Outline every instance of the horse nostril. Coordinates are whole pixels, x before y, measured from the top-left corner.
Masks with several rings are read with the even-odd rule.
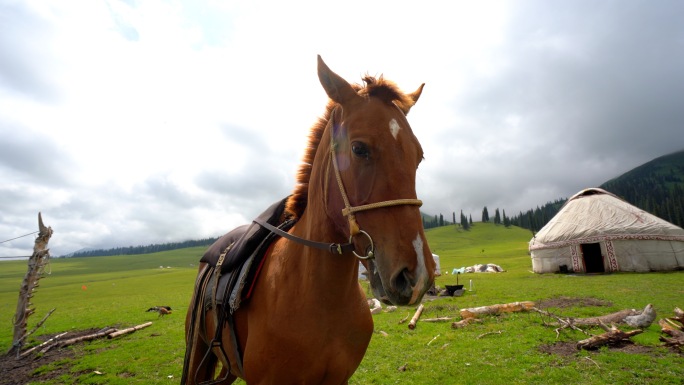
[[[395,276],[392,282],[394,291],[401,296],[410,299],[413,290],[412,285],[412,279],[409,269],[405,268]]]

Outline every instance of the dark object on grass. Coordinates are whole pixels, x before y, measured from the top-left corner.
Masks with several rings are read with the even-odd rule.
[[[169,306],[156,306],[148,309],[147,312],[158,312],[160,317],[172,313],[172,308]]]

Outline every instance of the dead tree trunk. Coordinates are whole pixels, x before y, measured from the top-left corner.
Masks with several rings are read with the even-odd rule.
[[[38,286],[38,282],[50,257],[47,245],[52,234],[53,230],[49,227],[44,226],[40,212],[38,216],[39,233],[35,241],[33,254],[28,261],[28,270],[20,287],[19,296],[14,321],[14,330],[13,343],[7,354],[15,353],[18,355],[25,341],[28,317],[35,312],[35,308],[31,308],[32,304],[29,302]]]

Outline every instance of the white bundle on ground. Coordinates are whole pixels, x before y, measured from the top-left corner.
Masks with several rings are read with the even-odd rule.
[[[454,269],[453,274],[464,272],[462,273],[479,273],[484,272],[493,273],[504,272],[504,269],[498,265],[491,263],[487,264],[478,264],[471,266],[467,267],[463,267],[459,269]]]

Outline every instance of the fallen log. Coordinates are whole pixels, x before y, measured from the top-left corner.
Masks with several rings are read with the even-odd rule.
[[[460,314],[464,319],[473,318],[484,315],[493,315],[502,313],[526,311],[533,309],[535,305],[534,302],[528,301],[524,301],[520,302],[516,302],[504,304],[498,304],[473,308],[469,308],[460,310]]]
[[[572,319],[571,323],[576,326],[599,326],[602,324],[613,324],[624,323],[625,318],[629,316],[636,316],[642,313],[634,309],[626,309],[617,312],[602,316],[595,317],[581,318],[576,318]]]
[[[117,337],[126,334],[131,333],[149,326],[152,325],[152,322],[147,322],[143,324],[141,324],[136,326],[121,330],[119,330],[107,335],[109,339]]]
[[[421,315],[424,308],[424,304],[420,304],[417,309],[414,315],[410,321],[408,325],[408,328],[412,330],[415,329],[417,322]]]
[[[72,338],[67,340],[57,342],[42,349],[39,353],[44,353],[54,347],[60,347],[58,348],[69,346],[79,342],[92,340],[103,337],[116,331],[116,328],[106,328],[94,333],[90,334]]]
[[[439,317],[435,318],[427,318],[422,320],[422,322],[444,322],[449,321],[455,319],[455,317]]]
[[[655,318],[655,311],[650,303],[641,312],[634,309],[626,309],[613,313],[601,316],[584,318],[562,317],[558,316],[546,311],[535,308],[531,309],[544,315],[555,318],[562,329],[568,327],[576,329],[577,326],[599,326],[602,324],[615,324],[626,323],[631,326],[644,328],[649,326]]]
[[[599,325],[607,332],[580,341],[576,344],[577,349],[593,350],[605,345],[613,344],[625,341],[631,342],[630,338],[635,335],[642,333],[643,331],[639,329],[623,332],[614,325],[609,328],[604,324]]]

